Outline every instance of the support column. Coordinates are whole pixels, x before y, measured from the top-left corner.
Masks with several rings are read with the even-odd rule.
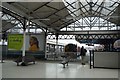
[[[56,34],[56,52],[58,49],[58,36],[60,35]]]
[[[25,53],[26,41],[26,31],[25,33],[26,29],[26,19],[24,18],[23,31],[23,44],[22,57],[22,65],[26,65],[25,60]]]
[[[1,63],[3,63],[3,55],[5,51],[4,50],[4,42],[5,44],[4,39],[2,39],[2,45],[0,46],[2,46],[0,51],[1,51],[2,54],[0,55],[1,57]]]
[[[4,45],[5,41],[3,38],[2,42],[2,46],[1,44],[2,48],[2,51],[1,49],[2,53],[1,58],[1,63],[3,63],[3,55],[7,53],[3,53],[6,52],[4,48],[6,47]]]
[[[45,40],[44,45],[45,43],[44,47],[45,55],[45,59],[47,59],[47,51],[46,53],[47,49],[46,50],[47,46],[46,48],[47,44],[47,31],[46,29],[45,36]]]
[[[3,63],[3,61],[6,56],[7,49],[6,48],[5,44],[5,40],[7,40],[7,37],[6,32],[2,32],[1,40],[2,40],[1,50],[0,50],[2,54],[1,55],[1,63]]]
[[[25,52],[26,40],[26,33],[24,29],[23,36],[23,47],[22,56],[24,57],[25,56]]]
[[[56,34],[56,47],[54,59],[55,59],[56,55],[57,57],[58,49],[58,38],[59,34],[57,32]]]

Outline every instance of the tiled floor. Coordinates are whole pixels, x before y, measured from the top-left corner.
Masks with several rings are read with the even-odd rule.
[[[79,63],[70,62],[69,66],[65,68],[60,64],[58,63],[60,62],[42,61],[36,61],[38,62],[34,65],[24,66],[16,66],[16,64],[12,61],[5,61],[5,63],[1,63],[0,62],[0,66],[2,64],[2,77],[5,78],[118,78],[118,70],[116,69],[100,69],[96,68],[94,69],[89,69],[89,65],[88,64],[84,66],[83,66]]]

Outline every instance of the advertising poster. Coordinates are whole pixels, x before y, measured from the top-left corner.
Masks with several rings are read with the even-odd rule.
[[[26,43],[25,48],[25,50],[30,51],[39,51],[44,50],[45,40],[45,39],[44,35],[28,35],[27,33],[26,37],[25,42],[26,40],[25,45]],[[8,37],[8,50],[23,50],[23,34],[9,34]]]
[[[28,35],[30,36],[26,36],[26,42],[27,40],[26,45],[26,49],[32,51],[40,51],[44,50],[45,40],[45,39],[44,35]]]
[[[21,50],[21,49],[23,45],[23,35],[21,34],[9,34],[8,37],[8,49],[11,50]]]

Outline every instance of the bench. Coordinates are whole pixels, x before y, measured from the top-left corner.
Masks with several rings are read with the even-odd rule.
[[[61,55],[61,56],[64,60],[60,63],[63,64],[63,67],[64,69],[66,64],[68,67],[69,60],[69,56],[68,56],[64,54]]]
[[[65,68],[65,63],[68,67],[68,62],[70,61],[66,60],[64,61],[62,61],[61,64],[63,64],[63,68]]]
[[[37,58],[41,59],[45,59],[45,55],[44,51],[35,51],[37,52],[28,51],[24,52],[26,53],[24,57],[22,55],[22,51],[15,51],[9,50],[7,54],[7,57],[17,58],[17,59],[13,61],[17,63],[17,66],[21,65],[20,64],[20,62],[22,66],[27,66],[30,62],[34,62],[32,63],[35,64],[35,59]]]
[[[18,57],[15,61],[17,64],[18,67],[19,65],[20,62],[22,66],[27,66],[30,62],[34,62],[32,63],[35,64],[35,60],[34,56],[30,55],[31,56],[27,56],[21,57],[23,56]]]

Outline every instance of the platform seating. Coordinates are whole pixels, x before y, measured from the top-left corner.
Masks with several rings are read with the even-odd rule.
[[[18,67],[21,62],[22,67],[23,66],[27,66],[30,62],[34,62],[32,63],[35,64],[35,60],[34,56],[30,55],[29,55],[22,57],[23,56],[18,57],[14,62],[18,63],[17,64]]]
[[[38,51],[34,52],[30,51],[26,51],[26,53],[24,57],[22,55],[22,51],[19,51],[15,54],[14,52],[14,57],[15,55],[19,57],[16,57],[18,58],[13,61],[17,63],[17,66],[19,66],[20,62],[22,66],[27,66],[30,62],[34,62],[32,63],[35,64],[35,58],[44,59],[45,57],[44,58],[45,55],[43,51]],[[18,54],[19,54],[20,55],[18,55]]]
[[[63,68],[65,68],[65,65],[69,66],[68,65],[69,60],[65,60],[60,63],[63,64]]]

